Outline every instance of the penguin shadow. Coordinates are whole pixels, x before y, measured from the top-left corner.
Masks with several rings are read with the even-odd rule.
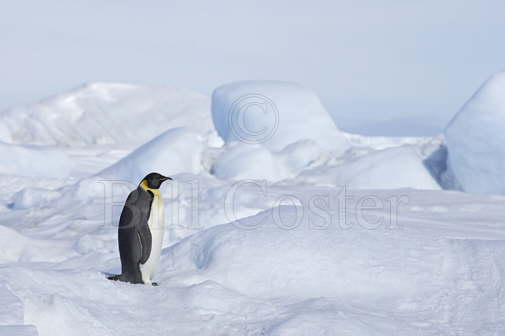
[[[144,284],[132,283],[119,280],[119,275],[117,274],[112,273],[108,272],[100,272],[101,274],[105,276],[106,279],[113,281],[119,281],[130,284],[135,285],[146,285]],[[154,286],[159,286],[159,283],[157,282],[152,282],[151,285]]]

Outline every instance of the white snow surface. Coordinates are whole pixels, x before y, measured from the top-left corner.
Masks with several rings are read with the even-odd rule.
[[[99,173],[98,175],[105,178],[116,179],[122,181],[128,181],[134,183],[139,181],[149,172],[155,171],[163,175],[168,176],[186,172],[193,173],[199,173],[202,169],[202,155],[206,144],[202,136],[196,132],[186,128],[174,128],[166,131],[140,147],[116,163]]]
[[[307,170],[303,172],[299,175],[298,179],[312,184],[345,186],[355,189],[383,189],[400,188],[433,189],[440,189],[439,185],[423,164],[423,159],[418,146],[404,145],[402,146],[373,151],[365,155],[361,155],[357,157],[354,151],[349,152],[344,162],[341,161],[335,164],[331,164],[321,165],[313,169]]]
[[[70,92],[54,96],[36,104],[6,110],[0,113],[0,140],[11,143],[76,146],[94,144],[118,144],[138,146],[163,132],[168,128],[187,126],[204,133],[212,130],[212,124],[208,109],[210,101],[206,96],[189,90],[143,86],[123,83],[91,83]]]
[[[494,75],[484,83],[480,89],[475,93],[448,125],[445,131],[445,137],[449,152],[449,166],[457,181],[462,189],[469,192],[488,193],[505,195],[505,179],[503,174],[505,167],[505,149],[503,145],[505,141],[505,83],[505,71]]]
[[[17,153],[11,168],[0,173],[0,335],[11,336],[246,335],[346,335],[352,336],[431,335],[501,335],[505,333],[505,246],[505,197],[441,190],[435,173],[445,165],[436,156],[443,144],[441,138],[380,138],[341,133],[331,124],[336,136],[345,138],[348,147],[342,152],[340,147],[330,148],[308,135],[318,133],[310,129],[301,138],[290,139],[279,148],[236,141],[221,143],[210,125],[200,125],[192,116],[179,116],[177,107],[182,98],[173,94],[174,108],[156,124],[146,124],[146,132],[123,143],[121,134],[132,134],[140,128],[135,103],[129,108],[127,95],[115,98],[120,110],[108,111],[116,123],[107,144],[98,144],[99,133],[75,137],[62,131],[57,123],[48,123],[42,128],[27,128],[27,134],[9,139],[17,144],[2,144],[0,158]],[[155,275],[158,287],[112,282],[105,277],[120,271],[117,241],[117,222],[127,194],[152,169],[176,178],[162,187],[167,225],[159,270]],[[65,119],[66,108],[49,112],[57,120]],[[145,98],[136,90],[136,101],[154,99],[148,89]],[[202,96],[190,94],[196,100],[185,103],[198,106]],[[91,92],[87,97],[86,111],[95,101]],[[45,116],[42,107],[35,105],[31,109]],[[20,126],[10,119],[8,131]],[[104,100],[103,91],[98,90],[96,101]],[[29,171],[30,163],[37,174]]]
[[[327,149],[341,152],[348,148],[347,140],[338,130],[330,116],[315,93],[295,83],[276,81],[242,81],[226,84],[215,89],[212,95],[212,116],[215,128],[226,143],[237,142],[260,144],[273,151],[280,151],[288,145],[301,140],[311,139],[315,141],[321,146]]]
[[[241,142],[237,142],[227,146],[223,152],[216,159],[212,167],[214,175],[220,178],[229,179],[263,179],[271,181],[278,181],[295,177],[302,171],[308,168],[323,155],[321,147],[314,140],[301,140],[285,147],[281,152],[272,152],[258,144],[245,144]]]
[[[0,174],[9,174],[23,176],[65,178],[70,176],[73,169],[74,165],[69,156],[63,151],[49,147],[42,147],[27,145],[13,145],[0,142]],[[36,162],[43,162],[43,165],[33,164]]]

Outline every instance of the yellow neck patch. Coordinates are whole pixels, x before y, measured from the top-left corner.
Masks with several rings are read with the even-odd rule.
[[[140,184],[141,188],[147,191],[151,191],[155,196],[159,196],[161,195],[159,189],[154,189],[149,187],[147,181],[148,180],[143,180]]]

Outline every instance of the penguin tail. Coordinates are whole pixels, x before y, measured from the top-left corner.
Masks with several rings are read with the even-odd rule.
[[[117,275],[108,276],[107,278],[109,280],[117,281],[121,280],[121,274],[119,274]]]
[[[140,279],[133,278],[133,279],[124,274],[120,274],[116,275],[111,275],[107,277],[108,280],[125,282],[135,284],[143,284],[144,282]]]

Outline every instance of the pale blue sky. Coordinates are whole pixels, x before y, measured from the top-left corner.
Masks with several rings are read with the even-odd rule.
[[[437,132],[489,75],[505,69],[505,0],[464,1],[458,0],[406,0],[302,1],[296,0],[214,1],[55,0],[20,1],[0,3],[0,109],[35,101],[52,94],[68,90],[85,82],[102,81],[121,81],[190,88],[209,93],[216,86],[233,80],[254,79],[275,79],[297,81],[315,90],[342,128],[365,133],[403,135],[431,134]]]

